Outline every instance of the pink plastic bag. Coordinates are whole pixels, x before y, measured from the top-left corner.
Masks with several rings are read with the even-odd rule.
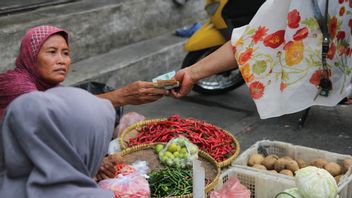
[[[121,165],[119,170],[119,174],[114,178],[101,180],[98,184],[99,187],[105,189],[110,190],[114,192],[115,198],[149,198],[150,194],[150,190],[148,181],[146,180],[145,175],[149,172],[149,168],[146,162],[138,160],[131,165]]]
[[[123,130],[124,130],[130,126],[140,121],[146,120],[144,119],[146,118],[142,115],[135,112],[130,112],[125,114],[124,114],[120,120],[119,124],[114,134],[114,136],[115,138],[119,136]]]
[[[138,174],[130,174],[126,176],[121,176],[117,178],[103,180],[98,183],[99,187],[105,189],[110,190],[114,192],[115,198],[149,198],[150,194],[149,184],[147,180],[142,176]]]
[[[243,185],[240,182],[236,177],[229,177],[229,178],[223,185],[220,189],[216,191],[212,191],[210,194],[210,198],[250,198],[250,191]]]

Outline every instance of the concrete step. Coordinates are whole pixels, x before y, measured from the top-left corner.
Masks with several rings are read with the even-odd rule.
[[[150,81],[156,76],[170,71],[179,69],[182,61],[186,53],[184,52],[183,48],[184,38],[176,37],[171,32],[163,35],[144,41],[113,50],[107,53],[86,59],[71,65],[70,71],[63,85],[74,85],[89,81],[94,81],[106,83],[112,87],[116,88],[138,80]]]
[[[42,8],[23,13],[0,17],[0,61],[1,59],[0,72],[14,67],[15,58],[17,55],[20,41],[24,34],[25,30],[31,27],[44,24],[52,24],[64,28],[70,32],[71,40],[70,44],[72,52],[73,63],[101,54],[109,52],[111,50],[118,48],[165,34],[178,28],[195,22],[204,20],[206,15],[204,8],[204,0],[195,0],[189,1],[182,7],[176,6],[172,1],[158,0],[82,0],[77,2]]]

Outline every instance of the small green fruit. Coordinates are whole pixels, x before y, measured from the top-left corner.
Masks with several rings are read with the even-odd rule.
[[[164,145],[163,144],[160,144],[156,145],[155,149],[156,153],[160,153],[160,150],[161,152],[164,148]]]
[[[176,151],[177,151],[178,145],[175,143],[171,143],[168,147],[168,149],[167,150],[172,153]]]

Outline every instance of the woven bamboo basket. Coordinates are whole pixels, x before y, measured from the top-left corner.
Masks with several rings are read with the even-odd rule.
[[[128,148],[128,144],[126,143],[130,140],[129,139],[134,137],[139,133],[138,130],[142,127],[148,124],[165,120],[166,119],[151,119],[153,120],[148,120],[142,121],[130,126],[123,131],[120,135],[120,145],[122,149],[124,149]],[[236,146],[236,150],[230,157],[225,160],[220,162],[216,162],[220,168],[222,168],[229,165],[236,159],[240,152],[240,145],[237,139],[229,132],[223,129],[222,130],[226,133],[233,139]],[[215,127],[220,128],[218,127],[208,123],[203,123],[206,125],[214,126]]]
[[[126,163],[130,164],[137,160],[147,161],[150,169],[152,171],[158,170],[164,167],[164,165],[160,163],[158,156],[155,152],[156,143],[151,144],[143,144],[127,148],[119,153],[123,158]],[[219,181],[220,173],[221,173],[220,168],[215,160],[209,155],[203,151],[199,151],[198,154],[199,158],[198,159],[202,162],[202,166],[205,168],[206,172],[205,174],[206,178],[211,180],[211,183],[207,184],[204,189],[205,193],[208,193],[215,188]],[[187,195],[168,197],[169,198],[192,198],[192,194]]]

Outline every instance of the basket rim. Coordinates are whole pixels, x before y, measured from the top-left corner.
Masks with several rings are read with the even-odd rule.
[[[168,118],[163,118],[159,119],[154,119],[144,120],[136,123],[130,126],[123,131],[121,132],[119,140],[122,151],[128,148],[132,148],[127,146],[124,140],[126,135],[136,128],[143,126],[150,123],[163,121],[167,119]],[[219,128],[229,135],[234,141],[234,142],[236,146],[236,150],[230,157],[223,161],[218,162],[218,161],[215,160],[215,161],[220,168],[226,167],[227,166],[231,164],[238,156],[240,152],[240,146],[239,142],[236,137],[226,130],[214,125],[207,122],[204,122],[205,124],[213,126]]]
[[[208,193],[212,190],[217,186],[220,179],[221,172],[221,168],[218,164],[215,159],[205,152],[199,149],[198,154],[199,155],[207,160],[212,164],[213,164],[216,169],[216,173],[217,172],[215,177],[210,184],[206,185],[204,190],[206,194],[207,193]],[[131,153],[139,151],[146,149],[154,149],[155,146],[160,143],[149,143],[151,144],[140,144],[135,146],[129,147],[119,152],[119,153],[122,157]],[[185,195],[169,197],[167,198],[185,198],[192,197],[192,194],[188,194],[186,195]],[[160,144],[165,144],[167,143],[163,142]]]

